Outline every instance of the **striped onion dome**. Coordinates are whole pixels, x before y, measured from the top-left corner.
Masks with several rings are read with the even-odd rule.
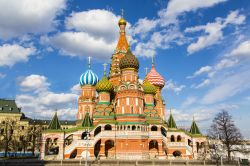
[[[156,87],[149,82],[147,78],[145,78],[145,79],[142,86],[143,86],[144,92],[146,94],[155,94],[157,89],[156,88]]]
[[[152,65],[151,71],[148,73],[146,77],[147,77],[148,81],[152,84],[161,88],[164,87],[165,83],[165,81],[163,77],[156,71],[154,65]]]
[[[94,86],[96,85],[98,81],[98,77],[92,70],[88,69],[87,71],[80,76],[80,85],[82,86],[86,85],[90,85]]]
[[[113,90],[113,86],[111,82],[110,82],[106,76],[106,73],[101,80],[96,84],[96,91],[99,92],[111,92]]]

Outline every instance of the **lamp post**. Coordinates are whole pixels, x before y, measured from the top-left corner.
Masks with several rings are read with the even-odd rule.
[[[85,160],[86,158],[85,162],[85,166],[89,165],[87,164],[88,158],[88,152],[89,140],[89,136],[90,132],[89,131],[89,127],[86,132],[87,136],[86,135],[87,143],[86,156]]]

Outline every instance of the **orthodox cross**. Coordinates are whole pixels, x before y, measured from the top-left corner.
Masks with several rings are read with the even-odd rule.
[[[89,55],[88,60],[88,67],[90,70],[91,62],[91,57]]]
[[[121,18],[124,18],[124,9],[121,9]]]
[[[104,74],[106,77],[106,71],[107,63],[105,63],[103,64],[104,68]]]

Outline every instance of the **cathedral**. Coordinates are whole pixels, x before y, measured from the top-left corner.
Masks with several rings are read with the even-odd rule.
[[[122,17],[118,23],[120,30],[120,34],[116,48],[112,56],[112,61],[108,75],[105,64],[102,78],[99,81],[98,77],[91,68],[90,59],[88,68],[80,77],[80,81],[81,93],[78,99],[78,109],[75,126],[68,128],[62,128],[56,112],[47,129],[42,133],[41,154],[41,159],[49,160],[50,159],[104,159],[173,159],[177,158],[188,159],[198,159],[206,154],[207,148],[207,138],[202,135],[194,119],[188,131],[178,128],[173,115],[170,110],[168,119],[166,119],[165,102],[162,97],[161,93],[166,81],[156,70],[157,66],[152,61],[152,66],[150,71],[146,75],[142,82],[139,79],[138,73],[139,69],[139,61],[132,52],[126,38],[126,20]]]

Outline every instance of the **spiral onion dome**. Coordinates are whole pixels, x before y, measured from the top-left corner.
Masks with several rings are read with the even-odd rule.
[[[120,69],[131,68],[135,68],[137,71],[139,68],[139,63],[137,59],[132,53],[130,49],[129,48],[126,54],[121,60],[119,64]]]
[[[155,94],[157,89],[156,88],[156,87],[149,82],[147,78],[145,78],[145,79],[142,86],[143,86],[144,92],[146,94]]]
[[[96,84],[96,88],[97,92],[111,92],[113,90],[113,86],[111,82],[110,82],[106,76],[105,74],[102,79]]]
[[[165,82],[165,81],[163,77],[155,70],[154,65],[153,65],[150,72],[146,75],[148,76],[146,76],[149,82],[154,85],[162,88],[163,86],[164,88]]]
[[[87,71],[80,76],[80,85],[82,86],[86,85],[90,85],[95,86],[99,80],[98,81],[98,77],[92,70],[88,69]]]

